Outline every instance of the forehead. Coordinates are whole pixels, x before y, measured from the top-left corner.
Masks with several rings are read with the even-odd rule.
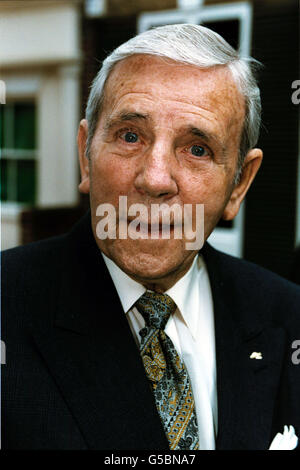
[[[228,68],[223,66],[217,66],[206,69],[201,69],[195,66],[177,62],[164,58],[146,55],[134,55],[116,64],[106,83],[103,111],[110,114],[128,103],[138,106],[138,102],[143,101],[145,106],[151,107],[152,103],[159,102],[171,109],[186,112],[194,112],[209,116],[211,115],[223,121],[226,126],[243,122],[245,106],[243,97],[239,92]]]

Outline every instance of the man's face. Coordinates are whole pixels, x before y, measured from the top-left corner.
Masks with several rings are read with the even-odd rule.
[[[125,272],[135,279],[145,284],[158,281],[169,277],[177,279],[188,269],[196,253],[186,249],[186,239],[148,239],[134,240],[130,238],[99,240],[96,234],[96,226],[99,220],[96,214],[97,207],[104,203],[111,203],[118,212],[119,196],[127,196],[128,206],[135,203],[143,203],[150,210],[151,204],[178,204],[183,208],[185,204],[204,204],[204,237],[208,237],[221,217],[232,219],[238,211],[240,203],[258,168],[258,156],[249,159],[248,180],[235,188],[233,182],[237,166],[238,153],[245,109],[244,102],[228,70],[224,67],[216,67],[205,70],[145,55],[136,55],[118,63],[109,77],[105,89],[105,97],[100,117],[91,145],[89,163],[84,155],[87,130],[86,121],[82,121],[79,132],[79,152],[81,156],[82,181],[79,190],[90,194],[91,213],[93,230],[99,248]]]

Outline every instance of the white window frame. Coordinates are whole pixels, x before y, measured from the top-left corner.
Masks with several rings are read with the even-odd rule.
[[[0,158],[2,159],[15,161],[8,171],[10,175],[9,182],[11,183],[13,180],[13,187],[8,187],[8,200],[3,202],[5,204],[14,204],[23,206],[28,204],[21,202],[16,202],[17,190],[17,160],[29,160],[37,162],[38,158],[37,145],[37,131],[36,134],[36,138],[35,147],[32,149],[16,149],[11,147],[7,148],[0,148]],[[37,126],[37,105],[35,97],[17,97],[7,100],[3,110],[7,117],[8,111],[6,108],[11,106],[11,105],[15,106],[16,104],[27,103],[33,104],[35,109],[36,121]],[[15,119],[14,109],[9,111],[9,119],[11,120],[11,130],[10,134],[13,134],[13,131]],[[14,135],[12,135],[10,140],[14,140]]]
[[[232,3],[208,6],[204,6],[197,9],[185,9],[169,10],[154,12],[144,12],[138,17],[137,26],[138,34],[149,29],[149,28],[166,24],[185,23],[199,24],[209,22],[229,20],[240,20],[239,37],[239,52],[244,57],[250,56],[252,39],[252,25],[253,11],[251,3],[247,2]],[[244,226],[245,210],[245,201],[241,207],[239,213],[233,222],[232,228],[221,228],[217,227],[209,237],[209,242],[214,246],[222,251],[241,258],[243,254]],[[300,238],[300,217],[299,215],[298,226],[298,234]],[[300,206],[300,186],[299,188],[299,208]]]
[[[5,106],[10,103],[23,102],[30,102],[35,104],[36,112],[36,126],[38,126],[38,89],[40,85],[40,77],[34,73],[29,75],[5,76],[6,92],[6,102]],[[25,208],[31,206],[30,204],[11,201],[3,201],[1,203],[2,213],[11,215],[13,213],[17,215]],[[38,127],[36,130],[36,146],[34,151],[28,149],[28,156],[30,151],[30,153],[38,164],[39,157],[38,138]],[[3,149],[5,152],[4,158],[9,158],[9,154],[7,157],[7,149]],[[22,150],[22,158],[26,156]],[[14,153],[18,153],[18,151],[14,151]]]

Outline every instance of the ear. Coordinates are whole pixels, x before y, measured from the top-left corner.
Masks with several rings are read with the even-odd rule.
[[[86,144],[87,140],[88,130],[87,120],[83,119],[80,123],[78,131],[77,139],[79,158],[81,177],[81,181],[79,185],[79,190],[81,193],[88,194],[90,189],[89,168],[89,161],[86,155]]]
[[[263,153],[261,149],[256,148],[250,150],[245,158],[240,179],[239,183],[235,186],[232,192],[229,200],[225,208],[222,218],[225,220],[232,220],[238,214],[240,206],[245,197],[247,192],[253,181],[257,173],[262,161]]]

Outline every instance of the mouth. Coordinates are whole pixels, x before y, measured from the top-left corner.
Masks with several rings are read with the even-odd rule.
[[[148,234],[149,238],[156,237],[154,236],[159,236],[159,238],[163,238],[163,235],[167,236],[169,235],[170,236],[174,231],[174,224],[170,223],[171,224],[163,224],[161,221],[157,224],[140,223],[138,228],[137,231]]]
[[[127,219],[127,225],[129,237],[132,231],[134,231],[138,234],[140,234],[141,238],[150,239],[168,239],[173,237],[175,226],[173,222],[170,222],[170,224],[166,224],[161,221],[157,223],[150,223],[143,221],[138,221],[138,223],[133,226],[131,224],[134,219]]]

